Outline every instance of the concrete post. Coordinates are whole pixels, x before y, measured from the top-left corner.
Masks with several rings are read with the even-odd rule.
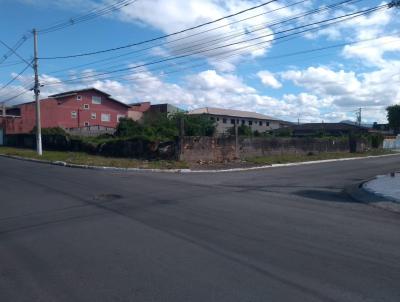
[[[238,121],[239,120],[235,119],[235,125],[234,123],[235,129],[235,157],[238,158],[239,158],[239,146],[238,129]]]

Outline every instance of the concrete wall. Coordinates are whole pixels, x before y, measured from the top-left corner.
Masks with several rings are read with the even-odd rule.
[[[190,162],[203,161],[209,161],[220,162],[226,160],[231,160],[236,159],[238,154],[239,158],[254,157],[283,154],[306,154],[310,152],[316,153],[325,152],[350,152],[350,147],[349,140],[341,138],[335,139],[303,138],[239,138],[239,148],[236,154],[235,137],[220,138],[210,137],[185,137],[181,139],[181,146],[180,159]],[[366,142],[356,141],[356,151],[364,151],[368,146]]]
[[[113,135],[117,129],[115,128],[100,126],[90,126],[88,127],[83,127],[77,128],[65,129],[66,132],[72,135],[81,136],[91,136],[93,137],[98,136],[104,134],[108,134]]]
[[[396,149],[400,150],[400,135],[398,135],[397,138],[393,139],[385,139],[383,142],[383,148],[386,149]]]

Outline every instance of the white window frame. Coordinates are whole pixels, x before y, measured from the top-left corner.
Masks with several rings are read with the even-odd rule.
[[[72,119],[76,119],[77,117],[77,112],[75,111],[71,111],[71,117]]]
[[[83,107],[84,110],[89,110],[90,109],[90,105],[88,104],[84,104]]]
[[[101,113],[101,122],[111,122],[111,114],[107,113]],[[105,118],[105,116],[108,116],[108,118]]]
[[[92,96],[92,104],[101,105],[102,103],[102,97],[98,96]]]
[[[81,101],[82,100],[82,96],[81,95],[77,95],[76,98],[77,101]]]
[[[97,117],[97,116],[96,112],[92,112],[91,115],[91,119],[96,119]]]

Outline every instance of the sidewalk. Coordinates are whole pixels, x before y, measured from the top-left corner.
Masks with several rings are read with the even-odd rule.
[[[375,194],[396,202],[400,202],[400,172],[396,173],[394,178],[389,175],[382,175],[378,176],[374,179],[364,183],[363,188],[367,191],[371,193]]]

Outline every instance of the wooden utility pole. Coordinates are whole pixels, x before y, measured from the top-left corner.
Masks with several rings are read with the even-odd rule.
[[[33,29],[34,41],[34,60],[33,64],[34,74],[34,86],[33,90],[35,95],[36,109],[36,139],[37,151],[38,155],[42,156],[42,147],[41,126],[41,120],[40,103],[39,96],[40,92],[40,88],[38,70],[38,59],[37,38],[37,33],[36,29]]]

